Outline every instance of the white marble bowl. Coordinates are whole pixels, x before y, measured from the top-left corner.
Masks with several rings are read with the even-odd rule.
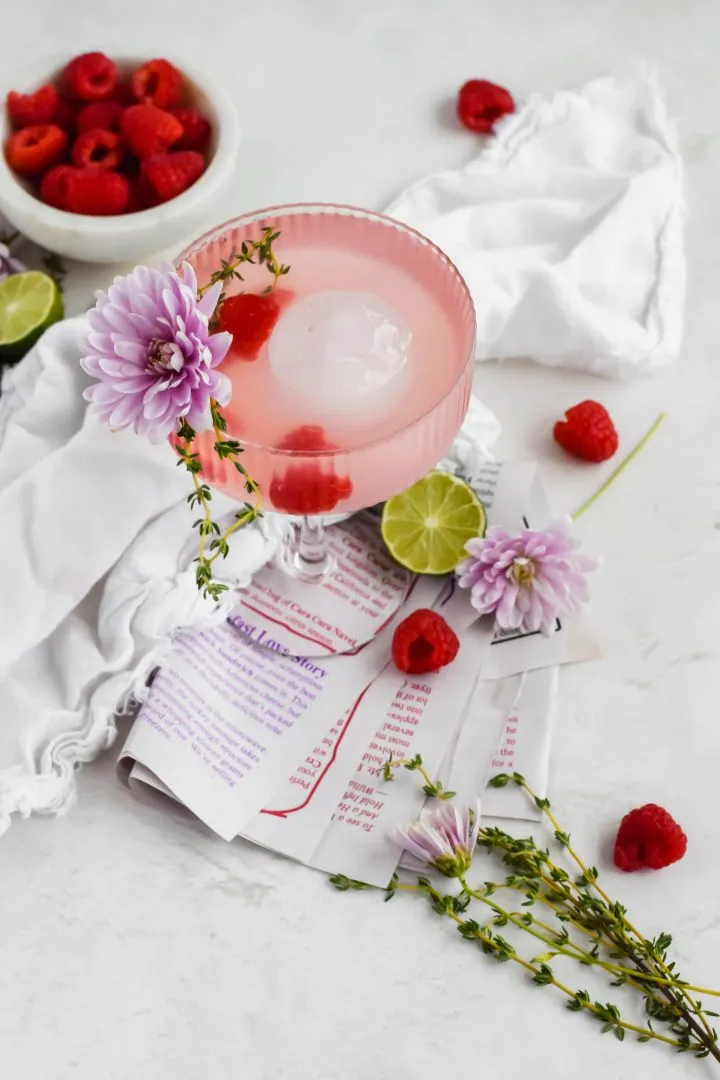
[[[0,211],[17,230],[44,248],[72,259],[100,263],[134,261],[171,246],[188,235],[201,231],[211,216],[210,209],[234,177],[240,141],[239,119],[234,104],[224,88],[206,73],[183,61],[176,63],[184,75],[190,101],[201,110],[213,125],[213,138],[210,146],[206,171],[186,192],[160,206],[134,213],[105,217],[74,214],[44,204],[7,165],[4,154],[0,154]],[[10,132],[5,106],[6,93],[11,89],[28,93],[48,82],[55,82],[66,63],[66,59],[52,66],[46,65],[40,70],[28,65],[24,76],[0,90],[0,141],[3,146]],[[128,74],[151,57],[113,57],[123,75]]]

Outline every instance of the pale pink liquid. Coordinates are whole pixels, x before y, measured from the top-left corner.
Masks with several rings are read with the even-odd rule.
[[[399,383],[373,392],[372,400],[345,401],[337,410],[316,399],[311,385],[308,394],[289,388],[274,376],[266,344],[255,361],[242,360],[231,350],[222,367],[233,383],[233,400],[224,410],[230,434],[244,444],[243,465],[260,486],[266,508],[286,509],[272,506],[273,479],[287,475],[286,469],[305,466],[343,478],[342,491],[353,490],[332,508],[339,513],[375,504],[403,489],[434,467],[449,447],[462,422],[470,395],[475,324],[472,303],[461,276],[442,254],[421,236],[379,215],[333,207],[286,207],[229,223],[205,237],[183,255],[194,267],[200,285],[243,241],[258,238],[265,224],[282,233],[273,246],[278,260],[292,267],[276,288],[292,293],[287,304],[312,294],[340,289],[375,295],[396,311],[412,332],[407,365]],[[209,483],[242,500],[246,497],[240,475],[211,452],[212,434],[197,437],[204,474]],[[277,449],[290,433],[306,425],[321,426],[326,443],[338,449],[334,452],[288,452]],[[228,292],[261,292],[273,280],[265,268],[243,266],[243,282],[234,282]]]

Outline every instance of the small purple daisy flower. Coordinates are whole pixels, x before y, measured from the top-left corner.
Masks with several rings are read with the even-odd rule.
[[[474,810],[467,807],[457,808],[444,801],[438,806],[426,811],[419,820],[405,827],[394,829],[393,837],[405,851],[422,862],[433,867],[447,877],[460,877],[466,873],[471,864],[480,826],[479,804]]]
[[[556,523],[543,530],[525,530],[515,537],[498,527],[491,527],[485,538],[472,539],[466,546],[469,556],[457,567],[458,585],[471,590],[471,603],[480,615],[494,614],[499,628],[551,632],[558,616],[574,614],[589,597],[586,574],[598,568],[596,559],[578,553],[579,541],[572,536],[568,524]]]
[[[230,333],[209,333],[209,320],[215,308],[222,285],[218,282],[198,301],[196,274],[187,263],[178,274],[170,264],[157,269],[138,266],[128,275],[116,277],[108,292],[97,292],[96,307],[89,312],[88,354],[80,361],[84,370],[98,381],[83,392],[92,410],[114,429],[129,428],[158,442],[175,432],[181,419],[198,432],[211,427],[210,399],[226,406],[231,397],[231,381],[217,369],[232,342]]]

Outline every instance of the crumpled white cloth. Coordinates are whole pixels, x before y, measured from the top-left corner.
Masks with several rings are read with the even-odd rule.
[[[76,765],[91,760],[113,741],[115,715],[131,698],[142,699],[148,675],[178,629],[225,617],[229,607],[202,600],[195,586],[192,561],[195,551],[187,502],[188,478],[168,445],[153,445],[129,432],[112,433],[86,413],[81,391],[89,381],[78,365],[87,324],[83,316],[52,327],[20,365],[5,372],[0,400],[0,807],[0,834],[9,826],[12,814],[58,813],[74,799]],[[271,520],[238,532],[221,570],[226,582],[242,586],[273,553],[279,532]],[[500,429],[494,415],[474,401],[457,442],[458,459],[468,465],[487,457]],[[232,512],[233,502],[216,493],[214,503],[217,516]]]
[[[658,370],[678,358],[681,344],[685,280],[683,179],[676,135],[654,73],[644,66],[627,78],[604,78],[549,98],[533,94],[517,113],[500,122],[478,156],[461,169],[432,175],[415,183],[387,208],[387,213],[421,231],[441,247],[457,265],[473,294],[478,320],[477,359],[529,357],[545,365],[574,367],[620,379]]]

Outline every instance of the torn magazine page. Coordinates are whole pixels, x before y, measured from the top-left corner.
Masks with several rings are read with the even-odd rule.
[[[124,746],[118,771],[122,779],[142,784],[144,774],[132,771],[133,761],[148,769],[171,794],[224,839],[231,840],[248,824],[345,711],[351,709],[389,660],[394,623],[418,606],[431,606],[443,583],[423,578],[411,598],[380,634],[353,654],[311,658],[290,655],[280,643],[268,648],[258,629],[232,615],[228,622],[177,636],[158,673]]]
[[[494,776],[504,772],[517,772],[523,775],[534,792],[542,798],[548,795],[549,761],[557,706],[558,668],[542,668],[522,676],[487,682],[481,679],[476,684],[466,707],[461,724],[438,773],[438,778],[446,789],[454,791],[458,802],[472,807],[479,797],[483,816],[533,821],[540,820],[542,815],[523,790],[511,783],[501,788],[487,788],[487,783]],[[404,857],[401,865],[416,870],[418,866],[412,859]]]
[[[481,652],[477,646],[477,629],[471,626],[463,637],[460,651],[452,665],[431,676],[408,677],[398,689],[391,707],[381,721],[359,759],[320,842],[308,862],[313,867],[331,873],[342,873],[376,886],[386,886],[400,858],[400,850],[390,837],[393,827],[407,824],[418,817],[426,798],[421,774],[401,768],[394,770],[392,783],[383,780],[383,767],[390,757],[405,759],[419,754],[431,779],[437,773],[463,714],[465,706],[478,677]]]
[[[361,758],[377,728],[378,718],[386,716],[406,682],[405,676],[390,661],[370,685],[366,684],[344,712],[332,719],[307,755],[295,763],[292,771],[262,809],[241,832],[245,838],[303,862],[309,861],[325,831],[340,799]],[[431,606],[442,583],[424,577],[392,625],[418,608]],[[414,729],[420,708],[413,710],[408,703],[406,710],[400,709],[407,718],[407,726]],[[383,632],[384,641],[375,648],[389,661],[390,633]],[[469,688],[460,689],[460,693],[469,694]],[[454,698],[456,691],[452,687],[450,693]]]
[[[498,749],[491,761],[487,779],[504,772],[517,772],[523,775],[534,792],[542,799],[548,796],[550,752],[556,716],[559,675],[559,668],[544,668],[529,672],[524,679],[510,681],[506,693],[512,692],[514,682],[514,698],[508,711],[504,732]],[[536,821],[542,816],[525,791],[513,784],[509,784],[502,788],[487,788],[483,793],[483,813],[489,816]],[[482,690],[491,689],[494,684],[482,684]]]

